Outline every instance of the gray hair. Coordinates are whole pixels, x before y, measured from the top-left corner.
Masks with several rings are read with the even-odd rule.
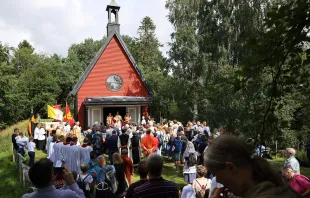
[[[105,161],[105,157],[102,155],[101,155],[97,157],[97,161]]]
[[[286,151],[293,156],[295,156],[296,152],[296,150],[292,148],[286,148]]]
[[[153,176],[161,176],[162,171],[163,167],[163,163],[164,163],[163,159],[160,155],[153,153],[149,155],[147,159],[147,166],[149,174]]]

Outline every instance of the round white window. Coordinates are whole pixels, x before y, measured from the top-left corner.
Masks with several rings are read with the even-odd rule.
[[[111,75],[107,78],[106,83],[106,85],[109,90],[112,91],[117,91],[121,89],[123,85],[123,81],[121,77],[117,75]]]

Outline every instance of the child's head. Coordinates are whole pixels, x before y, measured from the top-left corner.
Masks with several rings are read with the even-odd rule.
[[[127,156],[128,154],[128,153],[127,149],[122,149],[121,154],[123,156]]]
[[[87,172],[89,169],[89,167],[87,163],[83,163],[80,168],[82,173],[87,173]]]
[[[33,136],[30,136],[29,138],[29,142],[32,142],[34,140]]]

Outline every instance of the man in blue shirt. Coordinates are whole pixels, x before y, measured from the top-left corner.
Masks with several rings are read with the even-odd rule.
[[[98,184],[106,181],[105,180],[106,173],[111,171],[115,172],[115,169],[113,165],[106,165],[106,161],[103,155],[101,155],[97,158],[98,162],[98,167],[95,167],[93,170],[92,175],[95,175],[96,183]]]

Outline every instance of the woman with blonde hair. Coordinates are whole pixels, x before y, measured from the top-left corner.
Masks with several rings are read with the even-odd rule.
[[[224,185],[224,187],[229,189],[235,196],[239,196],[244,198],[265,197],[271,197],[275,198],[280,197],[284,198],[289,197],[302,197],[286,185],[283,182],[280,175],[272,169],[270,165],[265,159],[258,157],[251,158],[252,148],[249,148],[245,142],[234,136],[228,135],[222,135],[211,142],[204,156],[204,161],[209,170],[216,175],[216,181]]]
[[[290,167],[285,167],[282,169],[282,173],[289,181],[289,186],[304,197],[309,198],[310,198],[310,184],[309,180],[306,176],[299,174],[295,173],[295,171],[289,166]]]
[[[125,165],[121,156],[119,153],[114,153],[112,156],[113,165],[115,168],[116,173],[115,171],[116,178],[118,182],[118,188],[115,194],[115,196],[116,198],[120,198],[125,196],[125,192],[127,187],[126,186],[125,168]]]

